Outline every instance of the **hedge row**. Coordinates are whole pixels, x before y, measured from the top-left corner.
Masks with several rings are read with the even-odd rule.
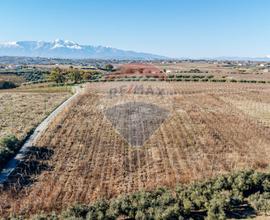
[[[36,69],[22,69],[20,70],[8,70],[0,71],[0,73],[9,74],[14,74],[23,78],[27,81],[37,81],[45,79],[50,72],[46,70]]]
[[[15,88],[16,87],[15,83],[14,83],[10,81],[0,81],[0,89],[8,89]]]
[[[181,75],[177,74],[175,75],[168,75],[169,80],[170,79],[177,78],[175,79],[182,78],[194,78],[194,79],[196,78],[201,79],[206,78],[210,79],[215,77],[212,75]]]
[[[97,79],[86,81],[83,82],[105,82],[131,81],[157,81],[180,82],[221,82],[226,83],[224,82],[239,83],[256,83],[263,84],[270,83],[270,81],[266,81],[260,80],[261,81],[253,80],[236,80],[218,79],[214,79],[210,76],[202,78],[191,77],[175,78],[160,79],[161,78],[146,77],[144,78],[140,77],[134,78],[136,77],[118,78],[113,78],[101,79]]]
[[[251,171],[242,171],[217,177],[214,179],[195,183],[185,186],[180,186],[173,190],[162,188],[152,191],[142,191],[128,195],[123,195],[111,200],[103,200],[96,202],[91,205],[81,205],[77,204],[71,207],[60,215],[54,214],[43,214],[35,216],[34,219],[90,219],[88,220],[103,219],[111,220],[118,219],[147,219],[151,220],[162,219],[174,220],[185,219],[202,219],[206,218],[211,220],[231,218],[248,217],[248,213],[263,214],[270,214],[270,174],[249,170]]]

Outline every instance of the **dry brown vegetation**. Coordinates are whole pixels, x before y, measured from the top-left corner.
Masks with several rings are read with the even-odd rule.
[[[99,198],[110,198],[122,193],[127,193],[143,189],[153,189],[159,186],[173,187],[179,183],[189,183],[195,180],[204,179],[235,170],[250,168],[258,170],[265,170],[269,167],[270,155],[270,128],[268,124],[269,119],[270,85],[219,83],[147,82],[112,82],[110,83],[96,83],[88,84],[86,92],[82,94],[68,106],[50,126],[37,142],[35,148],[43,153],[30,157],[28,167],[32,160],[42,161],[42,165],[48,169],[31,173],[22,168],[18,171],[24,172],[31,181],[28,186],[20,188],[15,184],[12,189],[6,189],[1,193],[0,208],[2,214],[10,212],[23,213],[36,213],[42,211],[61,210],[74,202],[90,203]],[[145,103],[157,106],[167,111],[168,115],[160,126],[154,126],[156,131],[139,146],[132,146],[129,137],[142,138],[137,134],[152,133],[146,130],[154,127],[146,123],[155,123],[154,119],[147,122],[143,117],[134,117],[126,118],[119,114],[119,123],[124,126],[128,123],[136,122],[142,132],[135,128],[135,134],[124,131],[125,138],[122,131],[105,115],[107,110],[126,103]],[[129,107],[125,111],[132,111]]]
[[[160,69],[156,66],[151,64],[134,63],[132,64],[128,64],[120,65],[117,71],[111,73],[108,77],[108,78],[115,77],[120,77],[135,76],[154,77],[163,78],[165,77],[165,73]]]
[[[19,139],[23,139],[29,131],[37,126],[49,113],[71,95],[66,91],[59,93],[54,90],[49,92],[43,91],[42,89],[36,90],[24,90],[24,92],[20,89],[16,89],[8,91],[6,90],[1,91],[0,96],[0,138],[10,134],[16,135]]]
[[[24,82],[26,82],[24,81],[26,80],[21,77],[14,74],[4,74],[0,73],[0,82],[1,80],[6,81],[10,81],[15,83],[16,84],[20,84]]]

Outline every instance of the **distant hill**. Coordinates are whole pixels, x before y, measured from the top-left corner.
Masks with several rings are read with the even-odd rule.
[[[72,41],[62,40],[57,39],[57,40],[51,42],[39,41],[24,41],[10,42],[0,43],[0,56],[21,56],[34,57],[57,58],[80,59],[88,58],[86,59],[125,59],[144,60],[167,59],[163,56],[146,53],[122,50],[114,48],[101,46],[81,45],[77,43]]]

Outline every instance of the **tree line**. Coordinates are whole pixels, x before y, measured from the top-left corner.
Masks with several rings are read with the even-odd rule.
[[[52,70],[48,76],[48,80],[51,81],[58,83],[56,84],[61,84],[69,82],[74,83],[79,83],[83,81],[87,81],[99,78],[103,75],[102,74],[100,71],[92,70],[81,70],[77,68],[73,68],[72,66],[67,69],[62,69],[58,67],[57,67],[53,69]]]
[[[201,219],[216,220],[221,220],[229,218],[245,218],[260,214],[270,215],[270,173],[264,173],[251,170],[246,171],[240,171],[226,175],[219,176],[213,179],[194,183],[190,185],[181,185],[174,189],[159,188],[153,191],[140,191],[136,193],[120,196],[111,200],[102,200],[95,202],[90,205],[74,205],[60,215],[54,214],[36,215],[34,219],[69,219],[114,220],[118,219],[159,220]]]

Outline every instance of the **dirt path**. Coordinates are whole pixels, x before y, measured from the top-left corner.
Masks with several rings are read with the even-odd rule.
[[[51,114],[42,121],[35,130],[34,132],[26,141],[16,156],[9,161],[0,173],[0,185],[6,182],[6,181],[10,175],[21,161],[23,160],[26,154],[30,147],[34,146],[33,145],[40,136],[47,128],[49,125],[60,112],[73,100],[77,97],[77,95],[83,90],[78,86],[74,87],[75,93],[54,110]]]

